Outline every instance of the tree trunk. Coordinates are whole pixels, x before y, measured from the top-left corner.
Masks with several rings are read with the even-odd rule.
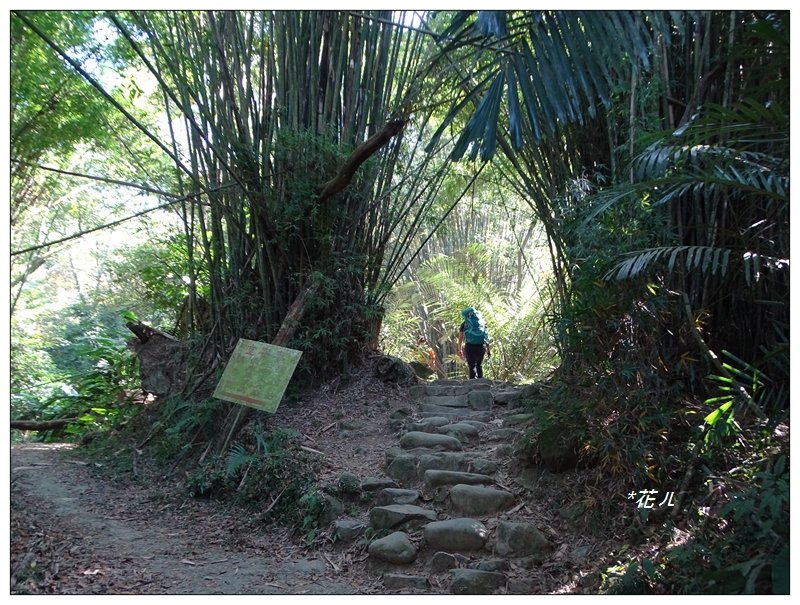
[[[19,420],[10,422],[11,429],[25,430],[42,431],[60,429],[64,428],[68,424],[75,422],[79,419],[77,418],[66,418],[47,421],[31,421]]]

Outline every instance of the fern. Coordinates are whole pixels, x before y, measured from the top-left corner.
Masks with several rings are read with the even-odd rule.
[[[230,477],[236,475],[241,468],[253,462],[255,458],[255,456],[249,453],[243,445],[237,442],[233,444],[230,448],[226,462],[226,475]]]

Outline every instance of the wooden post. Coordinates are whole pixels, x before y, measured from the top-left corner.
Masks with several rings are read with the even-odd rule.
[[[314,280],[311,285],[304,289],[291,305],[276,336],[271,343],[276,346],[285,346],[294,334],[305,311],[308,302],[318,289],[320,284],[319,280]],[[244,425],[253,409],[240,405],[231,423],[229,430],[223,432],[226,436],[217,451],[221,454],[226,451],[229,445]]]

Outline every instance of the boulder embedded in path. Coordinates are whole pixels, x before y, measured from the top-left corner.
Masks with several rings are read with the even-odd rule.
[[[461,442],[454,437],[438,434],[413,431],[403,435],[400,440],[400,446],[405,449],[418,448],[428,448],[436,450],[455,451],[460,451],[462,448]]]
[[[370,521],[370,526],[375,529],[393,529],[402,526],[415,525],[419,526],[421,522],[435,521],[438,518],[436,512],[432,510],[413,505],[394,505],[381,506],[372,508],[369,513]]]
[[[449,589],[452,594],[492,594],[498,589],[502,587],[506,584],[507,579],[505,575],[501,573],[471,569],[466,569],[462,568],[453,570],[453,579],[450,585]]]
[[[386,488],[379,492],[375,502],[377,506],[412,504],[418,500],[420,495],[417,490],[394,488]]]
[[[531,523],[520,522],[501,521],[497,527],[495,546],[495,551],[498,555],[505,556],[521,557],[547,554],[553,550],[553,546],[536,526]]]
[[[470,485],[483,484],[492,484],[494,481],[490,476],[474,473],[444,470],[429,469],[424,472],[424,483],[427,488],[432,489],[444,485],[466,484]]]
[[[482,517],[496,514],[511,507],[514,501],[514,495],[509,492],[503,490],[475,485],[458,484],[450,490],[450,500],[455,513],[465,516],[473,516]]]
[[[449,552],[460,551],[480,550],[485,544],[489,536],[489,531],[479,520],[467,518],[458,518],[442,521],[438,521],[427,524],[424,528],[425,541],[431,548]]]
[[[381,560],[395,564],[403,564],[413,562],[417,557],[417,549],[410,540],[407,534],[398,531],[370,543],[368,549],[369,555]]]

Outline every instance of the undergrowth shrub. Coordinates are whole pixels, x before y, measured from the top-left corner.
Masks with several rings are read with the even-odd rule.
[[[230,500],[253,509],[264,523],[280,523],[302,532],[308,542],[312,542],[330,504],[330,498],[317,489],[315,484],[318,462],[312,455],[299,449],[297,440],[299,433],[293,429],[275,428],[266,433],[258,423],[243,440],[232,444],[226,456],[202,465],[188,476],[186,488],[193,497],[211,497]]]

